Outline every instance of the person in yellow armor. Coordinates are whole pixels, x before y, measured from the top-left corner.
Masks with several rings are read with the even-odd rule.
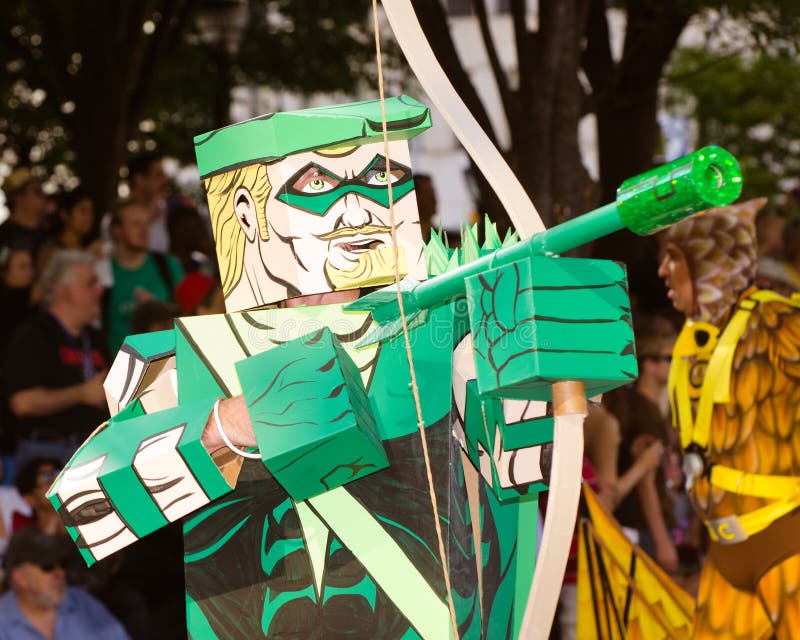
[[[719,208],[674,226],[663,234],[665,255],[659,269],[675,308],[686,315],[686,322],[674,348],[668,388],[684,454],[684,473],[693,504],[710,533],[710,546],[701,574],[694,631],[694,638],[793,638],[800,623],[800,439],[800,302],[752,286],[756,271],[755,215],[767,200],[759,199]]]

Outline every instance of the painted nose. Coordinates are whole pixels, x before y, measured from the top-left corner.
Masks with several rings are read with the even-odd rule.
[[[366,208],[366,200],[361,198],[357,193],[350,193],[345,196],[344,201],[344,211],[341,216],[342,226],[357,228],[364,226],[370,223],[372,219],[372,215]]]

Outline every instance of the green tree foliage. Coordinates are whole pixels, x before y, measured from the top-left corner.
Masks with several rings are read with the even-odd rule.
[[[800,102],[800,65],[796,49],[789,41],[753,50],[715,53],[706,49],[685,49],[678,51],[666,80],[668,85],[666,108],[690,110],[698,126],[698,146],[713,143],[723,146],[736,155],[742,165],[744,177],[743,197],[770,196],[781,190],[781,180],[800,177],[800,120],[797,116],[797,106]]]
[[[301,92],[307,95],[340,91],[349,94],[357,93],[366,86],[377,86],[375,55],[371,16],[371,2],[363,0],[344,2],[333,0],[275,0],[263,3],[263,20],[251,20],[242,42],[238,63],[242,80],[261,85]]]
[[[249,13],[238,56],[208,42],[196,25],[199,10],[231,3],[218,0],[115,0],[111,2],[75,0],[53,3],[19,0],[0,4],[0,59],[5,63],[0,79],[0,141],[6,162],[36,165],[61,183],[74,173],[95,196],[102,211],[113,205],[121,168],[132,151],[152,148],[190,163],[193,159],[192,136],[225,124],[232,85],[253,82],[311,93],[322,90],[350,91],[375,73],[366,62],[374,52],[369,33],[368,2],[250,0],[245,5]]]

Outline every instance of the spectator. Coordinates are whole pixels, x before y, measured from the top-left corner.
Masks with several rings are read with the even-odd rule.
[[[12,485],[10,486],[0,486],[0,559],[4,556],[10,537],[14,529],[14,522],[33,517],[33,511],[27,501],[20,495],[18,489]]]
[[[2,283],[5,287],[15,289],[30,289],[35,278],[35,273],[32,254],[30,250],[26,247],[5,246],[0,251],[0,271],[2,274]]]
[[[660,466],[664,452],[664,445],[659,441],[655,441],[643,450],[632,464],[621,470],[619,463],[619,449],[621,442],[620,424],[614,415],[601,405],[590,405],[588,414],[584,424],[585,456],[592,468],[593,476],[592,488],[597,494],[598,499],[609,512],[613,512],[631,492],[646,474]]]
[[[69,553],[64,556],[62,566],[66,571],[68,584],[82,587],[102,602],[125,627],[130,634],[138,638],[151,638],[154,621],[148,609],[145,586],[134,588],[126,575],[130,572],[129,561],[125,554],[105,559],[88,568],[71,543],[67,547]],[[30,460],[21,467],[15,479],[15,492],[22,504],[16,502],[9,505],[14,511],[9,514],[10,524],[7,531],[9,535],[26,528],[32,528],[52,536],[67,536],[67,532],[53,506],[44,495],[60,471],[61,464],[58,460],[50,458],[36,458]],[[173,560],[166,557],[154,557],[154,565],[161,569]],[[164,546],[163,536],[160,545]]]
[[[41,181],[26,167],[18,167],[8,175],[2,185],[5,193],[9,210],[9,218],[0,225],[0,247],[28,247],[36,260],[43,238],[42,229],[43,217],[49,204],[42,190]]]
[[[170,240],[170,252],[177,257],[186,272],[207,268],[215,264],[215,250],[213,241],[208,227],[195,206],[186,203],[177,199],[169,208],[168,223],[168,229]]]
[[[792,239],[793,232],[792,227],[798,229],[797,225],[773,210],[762,209],[758,214],[756,220],[757,256],[758,260],[755,283],[759,288],[770,289],[787,296],[800,289],[800,277],[792,262],[790,255],[798,253],[798,249],[792,246],[800,239],[794,230],[795,239]],[[766,205],[766,197],[753,202],[757,204]],[[787,205],[793,198],[790,192],[787,196]]]
[[[792,292],[800,291],[800,218],[792,218],[785,226],[783,235],[784,251],[787,269]]]
[[[631,386],[615,390],[604,397],[604,404],[619,421],[622,439],[619,450],[619,470],[621,474],[635,464],[638,457],[656,442],[668,450],[674,436],[669,419],[669,403],[667,387],[672,350],[676,337],[671,325],[667,320],[656,317],[641,318],[637,325],[637,350],[639,362],[639,377]],[[678,567],[678,553],[670,533],[674,523],[674,498],[667,480],[675,483],[675,477],[668,478],[664,466],[660,465],[645,474],[636,486],[637,491],[621,501],[615,515],[622,526],[635,533],[632,540],[644,549],[668,572],[675,572]]]
[[[88,242],[94,228],[95,215],[93,198],[85,191],[79,187],[59,195],[56,222],[53,237],[46,241],[41,253],[39,263],[42,271],[50,256],[58,249],[86,249],[94,255],[100,256],[100,240],[95,240],[92,244]]]
[[[183,278],[183,270],[174,256],[148,251],[149,217],[147,209],[136,203],[131,202],[120,205],[112,217],[111,230],[114,240],[114,255],[111,261],[112,285],[107,295],[105,317],[110,353],[116,353],[131,330],[130,320],[135,306],[147,300],[154,299],[172,303],[175,285]]]
[[[611,513],[644,476],[660,465],[663,447],[658,441],[650,445],[622,475],[618,475],[618,452],[620,441],[619,423],[613,415],[601,405],[590,404],[588,415],[584,422],[585,449],[582,471],[583,482],[596,492],[598,500]],[[561,640],[572,640],[576,637],[578,609],[577,594],[578,537],[574,532],[559,601],[556,619],[557,637]],[[546,503],[546,494],[541,502]]]
[[[71,551],[68,537],[46,535],[31,526],[16,532],[11,538],[5,558],[6,581],[11,590],[0,598],[0,640],[39,640],[46,638],[93,640],[125,640],[129,638],[124,629],[102,604],[83,590],[67,586],[64,566]]]
[[[6,345],[14,329],[33,309],[34,288],[36,273],[31,250],[25,246],[17,247],[9,246],[0,248],[0,303],[3,313],[0,323],[0,331],[2,335],[0,339],[0,351],[4,351]]]
[[[177,309],[173,305],[169,305],[159,300],[152,299],[141,302],[134,310],[131,317],[131,334],[139,334],[172,329],[173,327],[173,322]]]
[[[188,274],[181,280],[176,289],[176,299],[180,306],[180,311],[183,316],[206,315],[224,313],[225,309],[224,299],[219,281],[200,272],[193,272]]]
[[[34,309],[31,300],[33,283],[35,276],[32,253],[27,247],[1,247],[0,252],[0,308],[4,311],[0,316],[0,365],[3,361],[6,349],[10,339],[19,324],[31,315]],[[2,458],[2,484],[8,485],[14,477],[14,460],[13,456],[17,446],[16,435],[13,428],[14,421],[9,409],[6,396],[0,395],[0,454]],[[2,381],[4,373],[0,366],[0,390],[4,386]]]
[[[29,457],[50,456],[65,463],[93,429],[108,418],[102,381],[106,373],[107,361],[101,335],[90,326],[99,318],[101,290],[93,266],[91,254],[72,250],[62,250],[53,255],[41,279],[42,309],[19,326],[7,350],[5,361],[5,387],[20,439],[17,461],[21,466]]]
[[[14,512],[12,520],[12,533],[30,525],[49,535],[66,535],[66,529],[45,494],[61,470],[62,463],[58,459],[47,457],[38,457],[30,459],[21,466],[16,475],[14,483],[21,497],[30,508],[27,514],[23,512]]]
[[[166,201],[168,182],[163,166],[163,157],[156,153],[144,153],[133,158],[128,165],[128,177],[130,189],[130,201],[140,205],[148,211],[149,216],[150,232],[148,240],[148,248],[152,251],[166,253],[170,248],[170,240],[167,225],[167,210]]]
[[[783,260],[784,248],[783,234],[787,218],[772,209],[763,208],[759,213],[756,220],[757,251],[759,257],[777,260]],[[762,207],[767,204],[766,198],[764,198]]]

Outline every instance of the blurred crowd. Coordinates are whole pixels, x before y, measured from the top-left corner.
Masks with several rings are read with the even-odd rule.
[[[109,417],[103,380],[126,335],[170,329],[175,317],[225,312],[209,222],[189,197],[177,191],[167,178],[161,156],[149,154],[133,158],[128,166],[129,196],[109,212],[97,212],[92,194],[79,187],[50,197],[43,192],[43,180],[26,167],[17,167],[2,184],[10,216],[0,226],[0,371],[0,452],[2,459],[0,498],[0,555],[7,551],[3,565],[6,595],[0,598],[0,638],[52,637],[56,628],[60,637],[91,638],[185,638],[182,545],[179,525],[169,527],[125,552],[87,568],[45,494],[56,475],[90,433]]]

